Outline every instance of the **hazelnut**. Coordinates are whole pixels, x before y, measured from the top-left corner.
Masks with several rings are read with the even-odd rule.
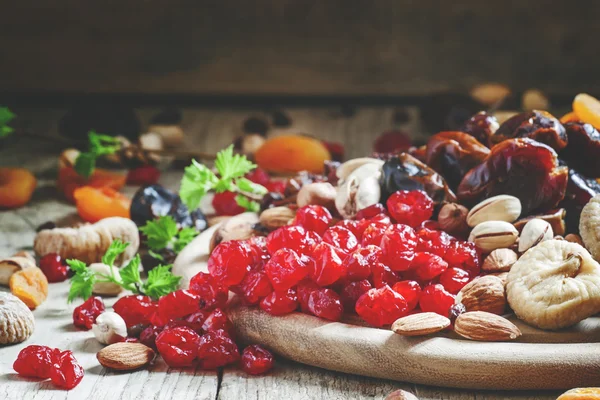
[[[120,315],[114,312],[106,311],[101,314],[97,317],[95,322],[92,326],[92,331],[97,340],[101,343],[110,345],[111,344],[123,341],[127,336],[127,330],[126,323]]]
[[[455,203],[446,203],[441,209],[438,216],[438,221],[440,228],[450,234],[457,235],[465,234],[470,229],[466,221],[468,210],[466,207]]]
[[[314,183],[310,183],[303,186],[298,192],[296,200],[298,207],[314,204],[315,205],[321,205],[328,208],[332,208],[335,207],[336,189],[329,182],[318,182]]]
[[[493,251],[486,257],[481,268],[483,271],[491,273],[507,272],[518,259],[517,253],[510,249],[506,248],[501,248]]]
[[[506,298],[504,284],[501,278],[495,276],[487,275],[478,278],[472,281],[463,287],[457,295],[455,299],[455,303],[462,303],[465,307],[467,311],[484,311],[499,315],[504,313],[506,306]]]

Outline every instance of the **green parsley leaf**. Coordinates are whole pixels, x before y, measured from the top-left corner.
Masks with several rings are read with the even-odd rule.
[[[258,202],[251,199],[245,196],[241,195],[238,195],[235,197],[236,203],[247,211],[256,212],[260,211],[260,205]]]
[[[99,134],[92,130],[88,132],[89,151],[80,153],[75,162],[74,168],[77,174],[87,179],[91,176],[95,168],[97,158],[104,155],[114,154],[121,149],[121,142],[117,138],[107,135]]]
[[[16,116],[9,108],[5,107],[0,107],[0,138],[6,137],[14,131],[14,129],[8,125]]]
[[[173,245],[173,250],[177,253],[181,252],[181,250],[191,242],[198,234],[195,228],[189,227],[181,229],[177,235],[177,239]]]
[[[92,153],[80,153],[75,161],[74,168],[75,172],[79,175],[87,179],[91,176],[95,168],[96,160],[96,155]]]
[[[153,250],[149,249],[148,252],[149,255],[155,259],[159,260],[160,261],[164,261],[164,257],[158,253],[154,252]]]
[[[181,182],[179,194],[183,203],[187,206],[190,211],[197,209],[202,199],[210,190],[214,189],[219,180],[215,174],[210,169],[194,160],[192,160],[192,165],[185,168],[184,174]]]
[[[237,154],[233,154],[233,145],[231,145],[218,153],[215,162],[215,166],[221,178],[225,180],[229,180],[241,177],[255,168],[257,166],[247,159],[245,155]]]
[[[129,289],[133,291],[137,287],[134,285],[141,285],[142,283],[139,268],[141,263],[141,259],[139,254],[135,254],[137,255],[124,267],[120,271],[121,282],[122,286]]]
[[[139,229],[147,238],[147,245],[153,250],[157,251],[166,248],[177,234],[178,230],[175,220],[170,216],[161,216],[160,218],[154,221],[148,221],[144,226]]]
[[[115,239],[111,244],[102,258],[102,263],[103,263],[109,266],[113,266],[115,261],[118,256],[122,254],[129,245],[127,242],[123,243],[120,239]]]
[[[69,304],[76,298],[81,298],[86,300],[91,297],[94,284],[96,281],[96,275],[81,261],[73,259],[66,260],[66,262],[75,274],[70,280],[71,284],[67,300]]]
[[[265,187],[259,184],[253,182],[246,178],[240,178],[235,181],[236,185],[240,191],[253,194],[260,195],[264,195],[269,192]]]
[[[170,270],[173,265],[160,265],[149,271],[147,280],[143,287],[144,294],[154,298],[158,298],[174,291],[178,289],[181,278],[172,274]]]

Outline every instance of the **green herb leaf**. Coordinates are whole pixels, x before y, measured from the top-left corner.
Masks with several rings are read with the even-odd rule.
[[[184,174],[181,182],[179,194],[183,203],[187,206],[190,211],[196,210],[200,204],[202,199],[210,190],[214,189],[219,180],[215,174],[210,169],[194,160],[192,160],[192,165],[185,168]]]
[[[235,199],[238,205],[243,208],[247,211],[256,212],[260,211],[260,204],[256,201],[252,200],[249,198],[243,195],[236,195]]]
[[[246,178],[240,178],[236,179],[235,183],[240,191],[253,194],[260,195],[264,195],[269,192],[265,187],[259,184],[253,182]]]
[[[95,168],[97,158],[104,155],[114,154],[121,149],[121,142],[117,138],[107,135],[99,134],[92,130],[88,132],[89,151],[80,153],[75,162],[74,168],[77,174],[87,179],[91,176]]]
[[[221,178],[225,180],[229,180],[241,177],[255,168],[257,166],[247,159],[245,155],[237,154],[233,154],[233,145],[231,145],[218,153],[215,162],[215,166]]]
[[[140,231],[148,238],[147,243],[150,249],[157,251],[161,250],[167,247],[172,240],[177,235],[178,231],[177,225],[174,219],[170,216],[163,216],[154,221],[149,221],[142,227],[140,227]]]
[[[94,284],[96,281],[96,275],[81,261],[73,259],[66,260],[66,262],[75,274],[70,280],[71,284],[67,300],[70,304],[75,298],[81,298],[86,300],[91,297]]]
[[[173,245],[173,250],[177,253],[181,252],[181,250],[191,242],[198,234],[195,228],[189,227],[181,229],[177,235],[177,238]]]
[[[9,108],[5,107],[0,107],[0,138],[6,137],[12,133],[14,129],[8,125],[16,116]]]
[[[141,285],[142,283],[139,268],[141,263],[141,259],[138,253],[125,267],[120,270],[121,282],[122,286],[131,290],[135,290],[130,287],[136,288],[135,284],[136,285]]]
[[[149,271],[147,280],[143,287],[144,294],[154,298],[158,298],[174,291],[178,289],[181,278],[172,274],[170,270],[173,265],[160,265]]]
[[[149,255],[155,259],[159,260],[160,261],[164,261],[164,257],[158,253],[155,252],[150,249],[149,248],[148,253]]]
[[[127,242],[123,243],[120,239],[115,239],[111,244],[102,258],[102,263],[103,263],[109,266],[113,266],[115,261],[118,256],[122,254],[129,245]]]
[[[87,179],[91,176],[95,168],[96,160],[96,155],[92,153],[80,153],[77,157],[74,165],[74,169],[77,174]]]

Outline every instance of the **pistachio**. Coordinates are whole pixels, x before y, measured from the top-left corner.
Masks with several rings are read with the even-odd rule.
[[[485,259],[481,268],[484,272],[492,273],[507,272],[518,259],[517,253],[510,249],[506,248],[500,248],[491,252]]]
[[[298,207],[301,207],[312,204],[321,205],[331,209],[335,204],[336,190],[329,182],[316,182],[314,183],[310,183],[303,186],[298,193],[296,200]]]
[[[280,206],[278,207],[274,207],[267,209],[261,213],[259,219],[259,223],[266,228],[271,231],[277,229],[286,225],[295,218],[295,212],[288,207],[284,206]]]
[[[518,237],[518,232],[512,224],[504,221],[487,221],[479,224],[472,230],[468,241],[474,242],[476,246],[485,252],[490,252],[496,249],[509,247],[514,244]]]
[[[210,253],[219,243],[231,240],[244,240],[256,235],[255,234],[253,227],[259,220],[258,216],[254,213],[250,212],[239,214],[223,221],[219,227],[215,230],[210,242],[209,247]]]
[[[72,148],[68,148],[64,150],[63,151],[59,157],[59,168],[72,167],[75,165],[75,162],[78,157],[80,153],[80,151],[76,149]]]
[[[533,219],[525,225],[521,234],[518,245],[518,251],[522,253],[544,241],[552,239],[554,235],[551,225],[547,222],[541,219]]]
[[[354,171],[363,166],[368,164],[374,166],[372,167],[379,170],[385,161],[374,158],[368,157],[362,157],[349,160],[345,162],[338,167],[336,171],[336,175],[340,181],[343,181],[349,177]]]
[[[471,228],[483,222],[490,221],[496,221],[513,222],[520,216],[522,208],[520,200],[514,196],[506,195],[499,195],[487,199],[478,204],[471,209],[467,216],[467,223]]]
[[[364,176],[361,181],[359,178],[362,174],[353,175],[352,173],[345,182],[338,186],[338,190],[335,201],[336,210],[345,218],[353,218],[358,211],[379,202],[381,195],[380,187],[377,176]]]

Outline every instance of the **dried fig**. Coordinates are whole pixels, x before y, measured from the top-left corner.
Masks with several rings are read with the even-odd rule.
[[[15,296],[8,293],[0,292],[0,345],[19,343],[24,341],[30,337],[34,330],[35,325],[34,321],[34,317],[32,313],[25,303]]]
[[[596,260],[600,260],[600,195],[596,195],[583,207],[579,227],[580,234],[585,246]]]
[[[567,146],[568,140],[565,128],[560,121],[548,112],[535,110],[533,111],[521,113],[514,116],[501,124],[497,131],[490,138],[490,144],[495,145],[508,139],[521,138],[529,138],[548,145],[557,151],[561,150]]]
[[[470,170],[462,180],[457,190],[457,194],[460,201],[468,205],[472,205],[492,196],[506,194],[518,197],[522,205],[522,216],[535,212],[543,212],[556,207],[564,197],[568,179],[568,168],[559,166],[556,152],[548,146],[531,139],[509,139],[493,147],[491,152],[484,162]]]
[[[449,186],[453,189],[457,187],[464,176],[470,169],[479,164],[485,159],[490,152],[490,150],[473,137],[465,133],[456,131],[448,131],[438,133],[430,138],[427,145],[426,158],[426,164],[444,177]]]
[[[579,122],[570,122],[564,125],[568,138],[568,145],[561,153],[561,158],[565,160],[569,166],[574,168],[585,175],[593,178],[600,177],[600,132],[590,124]]]
[[[484,111],[481,111],[473,116],[468,120],[465,123],[460,130],[472,136],[485,146],[491,147],[490,138],[497,130],[499,126],[498,121],[495,116],[491,115]]]
[[[511,307],[519,318],[531,325],[544,329],[559,329],[573,325],[600,311],[600,265],[595,261],[587,250],[580,245],[562,240],[547,240],[527,251],[512,267],[507,277],[507,298]]]

